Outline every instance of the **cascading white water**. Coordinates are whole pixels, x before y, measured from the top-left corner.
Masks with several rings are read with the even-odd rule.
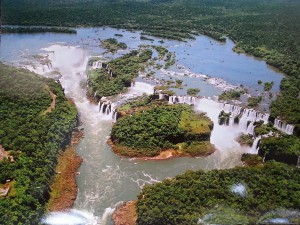
[[[291,135],[293,134],[294,126],[295,125],[285,123],[278,119],[275,119],[274,123],[274,127],[275,127],[279,130],[287,134]]]
[[[102,68],[102,62],[100,61],[94,61],[92,64],[92,65],[91,69],[95,70],[94,69]]]
[[[202,98],[198,100],[198,101],[195,105],[195,109],[199,111],[205,112],[209,118],[213,121],[214,125],[211,135],[211,137],[210,142],[215,145],[216,148],[220,151],[228,152],[232,151],[239,152],[247,152],[250,150],[246,147],[241,146],[237,141],[234,140],[240,135],[240,129],[237,129],[233,126],[225,126],[219,125],[218,120],[219,120],[218,116],[221,109],[220,103],[217,102],[213,100],[204,98]]]
[[[268,123],[269,114],[264,114],[257,111],[253,109],[243,109],[242,107],[229,104],[225,104],[219,103],[215,101],[207,99],[199,99],[200,106],[196,103],[197,108],[201,110],[201,102],[207,104],[213,105],[215,109],[214,109],[217,113],[222,110],[226,113],[231,113],[229,120],[228,127],[234,128],[238,133],[246,133],[255,136],[254,130],[255,126],[254,127],[254,122],[262,120],[264,124]],[[173,104],[176,103],[187,103],[184,101],[191,102],[191,100],[183,97],[173,96],[169,96],[169,103]],[[246,152],[252,153],[257,155],[259,148],[258,144],[261,138],[261,136],[256,137],[251,148]],[[238,125],[233,122],[236,116],[240,117]],[[214,129],[216,129],[216,124],[219,124],[217,119],[214,123]],[[239,127],[236,129],[233,127]],[[237,134],[236,132],[236,136],[238,136]]]
[[[246,133],[254,135],[252,134],[254,134],[254,130],[255,126],[254,127],[254,122],[250,122],[248,126],[247,125]]]
[[[242,132],[247,133],[254,135],[254,122],[262,120],[264,124],[268,123],[269,114],[266,114],[260,113],[253,109],[246,109],[248,108],[243,109],[242,107],[229,104],[218,103],[215,105],[218,105],[219,111],[224,110],[225,113],[231,113],[228,125],[230,126],[234,126],[235,125],[234,120],[235,117],[240,117],[239,120],[238,125]],[[189,96],[169,96],[169,104],[179,103],[180,104],[186,103],[187,104],[197,104],[197,98]]]
[[[231,117],[229,125],[235,125],[234,122],[234,117],[239,117],[238,127],[245,133],[251,134],[254,135],[254,131],[255,125],[254,127],[254,122],[262,120],[264,124],[268,124],[269,114],[265,113],[260,113],[253,109],[248,109],[246,108],[244,109],[239,106],[237,106],[229,104],[223,104],[222,109],[223,110],[227,113],[231,113]]]
[[[115,114],[117,114],[115,106],[115,104],[110,102],[111,101],[101,101],[101,99],[98,103],[99,111],[101,117],[105,119],[110,119],[108,120],[113,119],[111,120],[115,121],[117,115]]]
[[[102,118],[106,120],[111,120],[116,123],[117,116],[116,105],[120,104],[120,103],[130,99],[141,95],[145,93],[149,95],[154,93],[154,88],[152,85],[145,83],[139,82],[135,82],[133,86],[129,89],[127,93],[123,94],[122,93],[121,99],[115,102],[108,101],[106,98],[101,99],[98,103],[99,112],[101,117]]]
[[[175,102],[174,96],[169,96],[169,101],[168,99],[169,104],[174,104]]]
[[[154,86],[146,83],[140,82],[135,82],[133,83],[132,84],[130,89],[129,87],[129,92],[125,95],[129,96],[132,95],[136,95],[136,96],[140,95],[144,93],[150,95],[154,93]]]
[[[259,148],[259,143],[261,139],[261,136],[258,136],[255,138],[250,151],[248,153],[254,154],[258,154]]]
[[[225,112],[230,112],[235,116],[239,115],[241,112],[242,108],[239,106],[228,104],[224,104],[223,109]]]
[[[178,96],[172,95],[174,96],[169,96],[169,104],[173,104],[177,103],[182,104],[187,104],[191,105],[192,104],[196,104],[197,100],[197,98],[192,96]]]

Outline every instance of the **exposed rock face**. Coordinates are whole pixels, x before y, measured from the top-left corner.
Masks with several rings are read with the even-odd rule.
[[[3,160],[3,159],[8,157],[8,156],[4,148],[0,145],[0,161]]]
[[[136,201],[129,201],[127,202],[126,202],[115,210],[113,214],[113,220],[115,224],[116,225],[136,225],[137,218],[136,207]]]
[[[72,137],[70,144],[61,155],[58,159],[58,165],[56,169],[57,174],[52,185],[51,186],[51,190],[50,199],[47,206],[48,211],[62,211],[70,209],[73,205],[77,195],[76,175],[80,175],[77,171],[81,164],[82,160],[76,153],[75,147],[83,136],[83,131],[74,131]]]

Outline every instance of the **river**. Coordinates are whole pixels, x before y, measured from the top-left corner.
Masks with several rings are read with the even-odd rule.
[[[141,44],[151,44],[151,42],[139,39],[140,33],[108,28],[80,28],[77,35],[59,34],[5,34],[1,36],[0,59],[6,63],[29,68],[42,74],[49,76],[55,71],[61,74],[60,81],[68,97],[74,100],[83,124],[85,136],[77,147],[77,152],[84,159],[77,176],[78,190],[78,195],[72,212],[52,215],[50,224],[61,224],[63,219],[74,220],[73,224],[113,224],[110,216],[117,205],[126,200],[135,199],[144,185],[156,183],[163,179],[183,173],[187,170],[205,169],[203,170],[230,168],[241,164],[240,158],[242,153],[249,151],[249,148],[241,147],[234,139],[240,131],[232,127],[219,126],[216,122],[218,113],[209,100],[198,103],[195,109],[207,112],[209,117],[216,123],[211,137],[211,142],[219,149],[213,154],[204,158],[177,158],[160,161],[143,160],[122,158],[114,154],[106,143],[112,126],[112,120],[101,116],[98,111],[98,106],[90,102],[86,96],[86,75],[87,63],[90,56],[95,55],[105,57],[115,57],[124,52],[115,55],[104,54],[104,50],[99,45],[99,39],[114,37],[114,34],[118,33],[123,35],[120,40],[128,45],[129,49],[137,48]],[[220,77],[229,84],[236,85],[242,84],[253,89],[258,89],[257,80],[268,81],[274,81],[273,90],[277,92],[282,75],[271,69],[263,62],[251,57],[232,52],[233,43],[229,40],[226,44],[221,43],[204,36],[198,36],[195,40],[184,43],[175,41],[164,40],[163,46],[176,53],[176,65],[167,70],[179,73],[182,66],[185,71],[196,74],[206,74],[212,77]],[[182,76],[184,83],[192,87],[197,87],[201,89],[201,95],[212,97],[221,93],[222,89],[206,82],[199,77],[191,76]],[[126,95],[127,97],[153,91],[153,86],[137,82],[135,87],[130,89]],[[37,54],[45,55],[51,64],[43,64]],[[154,38],[153,44],[159,44],[160,39]],[[163,71],[158,71],[157,77],[164,75]]]

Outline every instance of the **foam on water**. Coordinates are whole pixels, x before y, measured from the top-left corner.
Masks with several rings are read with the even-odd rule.
[[[141,94],[145,93],[149,95],[154,93],[154,86],[146,83],[140,82],[134,82],[136,83],[132,84],[131,88],[129,88],[128,96],[129,95],[143,95]]]
[[[138,178],[133,178],[132,176],[131,180],[136,183],[139,187],[141,190],[145,185],[149,184],[148,185],[160,182],[160,181],[150,176],[152,175],[148,174],[146,174],[143,170],[142,172],[138,172],[136,173],[137,177],[140,177]],[[141,173],[143,176],[143,178],[141,178]]]
[[[96,217],[95,217],[90,213],[73,209],[72,210],[65,212],[53,212],[48,214],[42,221],[44,224],[51,225],[96,225],[97,223]]]

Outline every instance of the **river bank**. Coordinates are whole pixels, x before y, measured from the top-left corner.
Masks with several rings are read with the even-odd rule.
[[[136,201],[128,201],[124,203],[119,207],[118,206],[114,212],[112,217],[115,224],[116,225],[135,225],[137,220],[136,203]]]
[[[140,155],[134,155],[132,156],[128,155],[128,156],[121,153],[126,147],[118,146],[113,143],[111,139],[110,138],[107,142],[107,143],[111,148],[114,153],[120,157],[129,158],[140,160],[164,160],[173,158],[184,157],[196,158],[201,157],[205,157],[210,155],[214,153],[216,150],[214,147],[210,149],[206,149],[208,150],[202,154],[192,155],[186,152],[178,151],[177,151],[174,149],[172,149],[162,150],[158,155],[151,157]]]
[[[73,131],[71,141],[69,146],[65,150],[60,152],[58,159],[58,163],[56,169],[56,174],[53,182],[51,188],[50,198],[47,205],[47,211],[51,212],[60,211],[65,211],[71,209],[73,205],[77,195],[78,189],[77,191],[76,175],[80,175],[77,171],[83,161],[81,157],[77,155],[75,147],[80,141],[84,134],[82,130],[78,129]]]

